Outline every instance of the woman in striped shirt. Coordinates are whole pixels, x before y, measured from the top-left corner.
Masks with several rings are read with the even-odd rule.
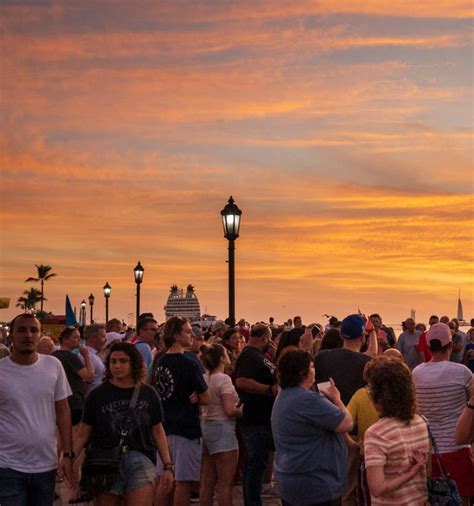
[[[364,378],[368,384],[370,396],[381,418],[366,431],[364,441],[366,470],[372,505],[424,506],[428,500],[427,485],[426,464],[429,453],[429,441],[426,423],[415,412],[415,391],[410,370],[404,363],[396,359],[380,356],[368,363],[364,370]]]

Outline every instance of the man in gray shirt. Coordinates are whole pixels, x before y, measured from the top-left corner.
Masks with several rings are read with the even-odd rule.
[[[415,330],[415,322],[413,318],[408,318],[405,322],[406,330],[400,335],[396,344],[396,348],[402,353],[404,360],[411,370],[412,370],[421,362],[417,351],[420,332]]]

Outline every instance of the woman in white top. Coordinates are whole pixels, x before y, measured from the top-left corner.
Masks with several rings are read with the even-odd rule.
[[[212,506],[215,486],[217,490],[217,501],[219,506],[232,506],[232,484],[237,469],[238,453],[238,444],[235,431],[235,417],[242,415],[241,407],[237,408],[238,396],[229,376],[224,373],[224,368],[231,363],[226,349],[221,344],[213,344],[202,351],[201,358],[208,371],[204,376],[209,388],[211,399],[202,416],[203,450],[202,475],[200,493],[200,506]]]

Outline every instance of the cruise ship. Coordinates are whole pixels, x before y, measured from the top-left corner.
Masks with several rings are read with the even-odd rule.
[[[164,307],[166,320],[170,318],[170,317],[177,316],[189,319],[193,321],[201,319],[200,305],[197,297],[194,291],[194,285],[188,284],[185,294],[183,289],[179,289],[177,285],[172,285],[170,289],[170,293],[168,297],[166,305]]]

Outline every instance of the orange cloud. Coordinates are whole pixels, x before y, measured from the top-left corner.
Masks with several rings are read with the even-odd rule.
[[[47,6],[2,5],[2,48],[0,160],[0,283],[5,296],[18,297],[35,263],[50,263],[60,275],[47,285],[48,307],[61,313],[66,292],[77,303],[92,291],[98,296],[97,316],[104,317],[100,302],[101,287],[107,279],[113,287],[111,310],[120,317],[134,310],[134,287],[131,269],[139,258],[146,267],[143,303],[160,317],[170,284],[195,284],[203,306],[223,317],[226,313],[227,245],[222,235],[219,211],[232,193],[244,211],[241,237],[237,243],[237,311],[252,320],[273,316],[283,319],[300,312],[308,321],[327,311],[342,315],[360,306],[366,311],[377,310],[396,322],[416,306],[422,318],[433,311],[453,314],[458,287],[462,289],[466,312],[474,313],[473,278],[472,120],[467,105],[472,102],[468,54],[472,35],[461,23],[471,18],[471,6],[464,2],[363,2],[243,2],[188,5],[182,2],[104,3],[91,19],[82,10],[89,5],[57,3]]]

